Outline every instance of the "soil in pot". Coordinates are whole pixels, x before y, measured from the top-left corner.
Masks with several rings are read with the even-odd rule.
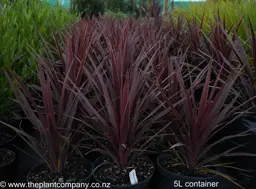
[[[116,188],[143,189],[148,189],[150,181],[154,173],[155,169],[154,163],[146,156],[140,156],[131,161],[129,166],[126,168],[122,169],[118,166],[113,163],[110,158],[105,157],[101,157],[94,162],[94,171],[93,175],[96,182],[101,183],[110,183],[110,187],[114,189]],[[131,185],[130,181],[129,174],[133,169],[135,169],[138,182],[137,184]]]
[[[175,188],[179,187],[182,188],[205,189],[214,188],[237,189],[235,185],[227,181],[223,178],[221,176],[207,173],[202,173],[198,171],[192,171],[182,166],[174,166],[173,167],[174,163],[170,157],[170,155],[160,155],[157,160],[157,163],[158,173],[155,180],[158,182],[156,184],[158,189],[168,189]]]
[[[81,182],[85,183],[89,183],[90,181],[91,176],[92,172],[92,166],[91,162],[85,159],[79,158],[73,158],[68,161],[67,162],[65,170],[62,173],[52,172],[46,165],[42,164],[38,165],[31,170],[28,174],[27,176],[27,180],[28,182],[39,183],[45,182],[46,183],[63,183],[62,189],[63,188],[72,188],[70,187],[64,186],[64,183],[81,183]],[[55,188],[53,187],[41,187],[44,188]],[[35,188],[37,187],[32,187]]]
[[[6,181],[8,182],[15,181],[15,177],[13,175],[15,172],[14,162],[16,158],[16,157],[15,153],[10,150],[1,148],[3,149],[0,149],[0,181]]]

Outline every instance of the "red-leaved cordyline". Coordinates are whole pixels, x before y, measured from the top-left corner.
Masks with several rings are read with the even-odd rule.
[[[248,41],[250,38],[250,43],[251,41],[249,52],[246,48],[244,44],[241,40],[236,31],[234,32],[232,40],[231,38],[230,38],[228,33],[226,33],[223,27],[221,28],[224,33],[226,39],[230,46],[233,56],[229,58],[232,59],[234,63],[230,62],[229,65],[227,59],[225,61],[227,70],[232,71],[232,70],[235,65],[235,64],[239,64],[244,67],[244,70],[242,75],[241,73],[234,87],[238,92],[242,87],[244,92],[240,94],[239,101],[239,102],[244,104],[244,105],[243,109],[247,108],[251,109],[250,110],[254,108],[256,103],[255,98],[256,91],[255,84],[255,78],[254,76],[256,68],[256,60],[256,40],[253,27],[249,18],[250,28],[247,28],[247,26],[245,26],[247,31],[251,30],[251,36],[248,36]],[[251,62],[249,55],[248,57],[248,52],[252,56],[252,60]],[[246,22],[242,19],[239,23],[238,26],[242,22]],[[247,113],[252,112],[248,110]],[[243,103],[246,102],[248,103]]]
[[[70,90],[74,82],[80,88],[89,89],[84,71],[89,52],[94,42],[94,21],[88,22],[82,21],[73,25],[70,33],[66,33],[64,40],[55,38],[56,45],[53,50],[45,42],[47,58],[38,57],[38,72],[39,86],[26,86],[22,81],[12,70],[8,69],[5,73],[15,94],[17,101],[25,114],[27,119],[32,123],[33,127],[38,133],[40,137],[36,138],[13,126],[3,123],[18,132],[20,135],[37,154],[52,172],[61,172],[65,169],[66,161],[73,149],[81,139],[81,132],[83,124],[76,121],[79,100],[76,94]]]
[[[154,101],[156,97],[156,89],[154,86],[147,88],[146,84],[151,73],[152,64],[159,54],[157,50],[148,57],[148,53],[152,51],[152,47],[147,45],[142,36],[141,31],[150,33],[150,30],[145,31],[151,24],[146,22],[142,27],[138,21],[126,20],[115,22],[108,20],[108,25],[100,25],[104,32],[100,39],[103,40],[94,47],[98,49],[104,49],[99,56],[104,58],[100,60],[91,56],[90,63],[94,68],[93,72],[84,67],[84,70],[87,74],[88,80],[95,92],[95,100],[92,101],[77,87],[75,92],[79,95],[81,103],[85,115],[89,113],[91,117],[85,116],[85,122],[90,120],[91,125],[98,134],[102,136],[103,140],[98,142],[101,152],[109,156],[120,168],[124,168],[129,165],[130,160],[141,154],[148,146],[157,133],[152,136],[148,136],[151,126],[164,115],[169,111],[167,110],[162,110],[162,104],[155,106]],[[107,141],[107,146],[103,141]],[[164,128],[157,132],[160,133]]]
[[[221,78],[223,68],[216,75],[216,73],[211,61],[206,68],[201,71],[197,78],[193,80],[192,75],[188,75],[190,82],[190,87],[186,86],[181,70],[178,64],[176,64],[176,71],[182,99],[172,110],[178,116],[179,120],[176,126],[174,124],[171,128],[175,129],[175,137],[176,147],[172,149],[173,153],[172,160],[178,164],[175,165],[182,165],[190,170],[219,174],[234,182],[231,177],[220,172],[216,171],[216,167],[236,168],[229,165],[229,163],[216,163],[214,162],[224,156],[256,156],[253,154],[236,152],[240,145],[236,146],[221,153],[217,153],[209,156],[211,149],[222,142],[233,138],[246,136],[249,135],[249,131],[242,132],[237,134],[229,135],[212,142],[211,139],[220,131],[243,114],[238,112],[245,102],[242,104],[238,104],[239,93],[234,93],[234,84],[244,68],[239,66],[234,72],[229,75],[225,81]],[[201,83],[204,80],[201,97],[199,102],[195,101],[194,91],[197,85]]]

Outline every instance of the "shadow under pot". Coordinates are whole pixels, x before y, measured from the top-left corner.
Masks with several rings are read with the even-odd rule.
[[[145,156],[141,156],[136,158],[132,161],[130,162],[129,166],[126,167],[128,168],[122,169],[113,163],[110,158],[105,156],[102,156],[98,158],[98,159],[94,161],[93,165],[94,173],[93,171],[93,176],[95,181],[99,186],[99,188],[108,189],[106,188],[117,189],[149,189],[150,182],[152,178],[155,171],[155,166],[151,159],[149,157]],[[129,173],[134,169],[135,169],[138,182],[137,184],[131,184]]]
[[[71,158],[66,164],[64,171],[60,173],[56,172],[52,172],[45,164],[40,164],[36,166],[28,173],[27,178],[28,185],[29,188],[38,189],[38,188],[43,189],[64,188],[66,189],[81,188],[87,188],[89,184],[91,178],[92,172],[92,163],[89,161],[85,159],[81,158]]]
[[[221,176],[217,175],[205,175],[198,173],[192,173],[194,172],[189,173],[189,171],[182,170],[182,168],[178,169],[178,168],[175,169],[168,165],[171,165],[171,160],[170,155],[164,154],[165,155],[160,155],[157,159],[157,170],[158,168],[156,179],[157,183],[155,183],[158,187],[158,189],[184,188],[203,189],[215,188],[232,189],[236,189],[237,187],[232,183],[228,181]]]
[[[14,172],[15,168],[14,164],[16,157],[15,153],[10,150],[2,148],[1,150],[0,148],[0,181],[4,181],[9,182],[14,180],[13,174]]]

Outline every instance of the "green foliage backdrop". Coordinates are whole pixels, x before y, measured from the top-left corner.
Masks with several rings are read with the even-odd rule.
[[[34,72],[36,68],[36,59],[32,52],[31,54],[31,49],[42,55],[44,47],[42,43],[42,37],[49,42],[52,38],[52,31],[63,27],[63,25],[71,22],[76,19],[75,15],[70,14],[68,10],[58,6],[53,8],[48,3],[37,0],[16,0],[12,1],[6,0],[1,0],[0,3],[0,72],[0,119],[13,112],[13,105],[11,102],[12,93],[6,78],[3,72],[3,68],[10,67],[26,81],[33,80]]]

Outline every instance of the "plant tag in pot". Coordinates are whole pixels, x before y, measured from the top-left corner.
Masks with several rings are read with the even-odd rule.
[[[130,179],[131,185],[137,184],[138,183],[138,179],[137,178],[135,169],[134,169],[129,173],[129,177]]]

